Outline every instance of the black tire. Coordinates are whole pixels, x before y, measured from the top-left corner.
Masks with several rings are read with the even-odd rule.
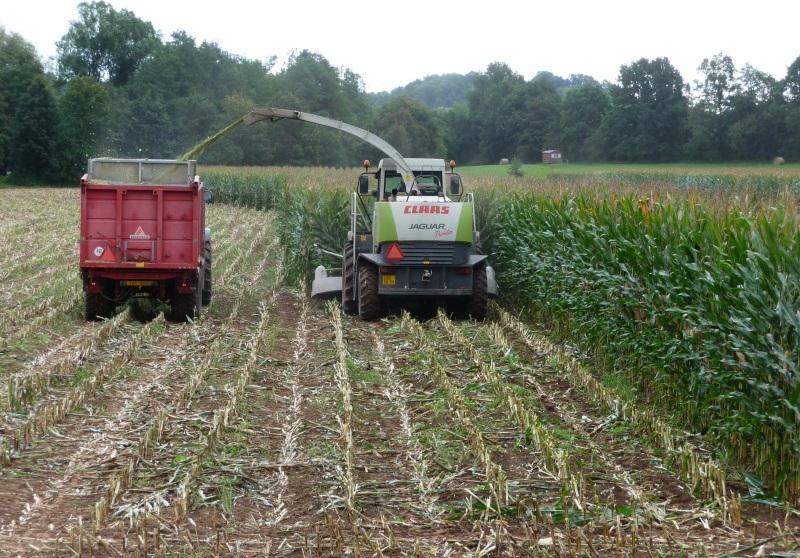
[[[488,305],[488,281],[485,263],[480,263],[473,270],[473,288],[467,304],[467,311],[470,317],[477,320],[482,320],[486,317]]]
[[[358,295],[358,313],[360,318],[364,320],[374,320],[380,316],[380,301],[378,291],[378,268],[372,264],[364,261],[360,263],[358,271],[359,286]]]
[[[115,303],[107,297],[105,293],[93,293],[85,292],[85,317],[87,321],[98,321],[104,319],[108,319],[112,317],[115,309]]]
[[[167,315],[167,319],[172,322],[182,323],[196,320],[200,318],[202,303],[202,294],[201,290],[197,288],[197,285],[193,285],[193,292],[185,294],[178,294],[176,284],[170,300],[170,310]]]
[[[212,249],[211,240],[205,242],[204,249],[205,262],[203,287],[202,294],[202,306],[208,306],[212,300],[213,290],[212,267]]]
[[[358,304],[355,298],[355,271],[353,253],[353,246],[352,242],[346,242],[343,249],[342,286],[341,301],[343,312],[348,315],[354,315],[358,313]]]

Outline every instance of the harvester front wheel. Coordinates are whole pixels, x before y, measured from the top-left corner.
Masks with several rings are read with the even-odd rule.
[[[358,305],[355,299],[355,273],[352,242],[346,242],[343,249],[342,280],[342,287],[341,300],[343,312],[349,315],[354,315],[358,313]]]
[[[204,245],[205,268],[204,269],[204,278],[202,294],[202,306],[208,306],[212,299],[213,290],[212,271],[212,250],[211,241],[207,240]]]
[[[486,265],[482,263],[473,268],[473,284],[472,293],[468,301],[467,310],[470,317],[477,320],[482,320],[486,317],[488,304],[488,283]]]
[[[364,320],[373,320],[379,317],[380,313],[380,301],[378,291],[378,268],[372,264],[367,262],[363,262],[359,265],[358,274],[359,283],[358,302],[358,313],[360,318]]]
[[[105,293],[101,292],[97,293],[93,293],[85,292],[85,316],[87,321],[95,321],[112,318],[115,308],[115,303],[107,297]]]

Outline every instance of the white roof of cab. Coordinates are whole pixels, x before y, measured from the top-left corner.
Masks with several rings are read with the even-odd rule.
[[[419,171],[444,171],[446,167],[444,159],[428,158],[406,158],[405,160],[412,170]],[[389,158],[384,158],[380,160],[378,168],[381,169],[392,170],[396,170],[397,166],[393,160]]]

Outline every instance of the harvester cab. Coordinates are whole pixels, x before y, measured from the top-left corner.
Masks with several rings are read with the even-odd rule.
[[[329,276],[327,268],[318,266],[312,286],[312,297],[322,297],[340,294],[344,311],[368,319],[377,318],[386,308],[411,299],[434,299],[436,305],[446,305],[478,319],[485,317],[488,297],[497,295],[497,287],[493,271],[481,249],[479,232],[476,227],[473,195],[463,193],[461,177],[453,171],[454,161],[447,165],[443,159],[413,158],[403,159],[408,172],[392,158],[380,160],[376,170],[371,173],[369,161],[365,161],[365,172],[359,177],[357,190],[352,196],[349,233],[343,247],[341,277]]]

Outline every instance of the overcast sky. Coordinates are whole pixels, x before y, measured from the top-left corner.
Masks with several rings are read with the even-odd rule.
[[[279,68],[293,50],[309,49],[321,53],[336,66],[346,66],[362,76],[367,91],[388,90],[433,73],[483,71],[491,61],[504,61],[528,79],[543,69],[565,77],[576,72],[615,82],[620,65],[644,57],[667,56],[688,81],[695,80],[701,59],[722,51],[732,56],[737,68],[748,63],[780,79],[800,52],[797,30],[800,19],[800,1],[676,0],[601,0],[507,1],[330,0],[317,2],[298,0],[276,2],[152,0],[110,0],[115,9],[126,8],[152,23],[165,39],[175,30],[185,30],[197,39],[216,42],[226,51],[262,60],[277,54]],[[44,59],[55,55],[55,43],[77,16],[76,1],[2,0],[0,25],[32,42]]]

